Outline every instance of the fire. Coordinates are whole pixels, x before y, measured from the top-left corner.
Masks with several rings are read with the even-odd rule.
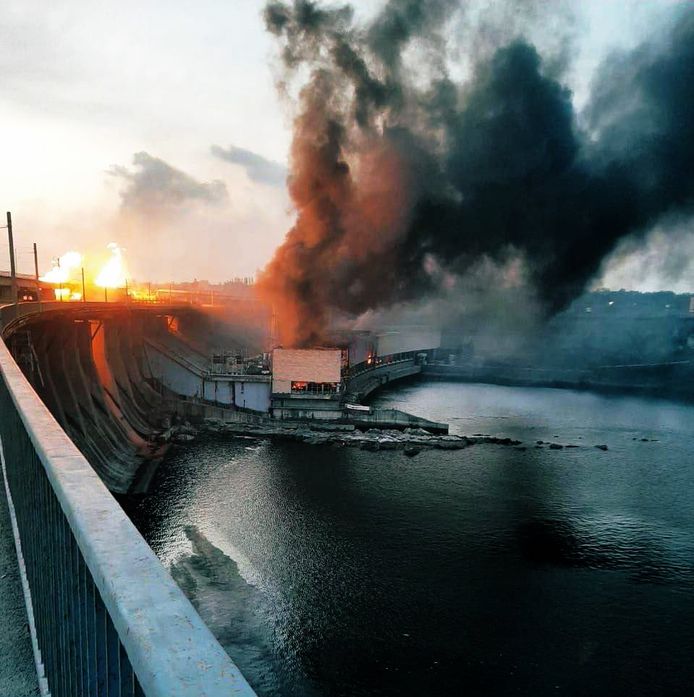
[[[60,287],[54,289],[54,293],[56,300],[65,301],[80,301],[82,298],[82,293],[77,291],[73,291],[70,287]]]
[[[121,288],[125,286],[127,279],[125,266],[123,258],[123,249],[113,242],[107,246],[111,251],[111,257],[102,268],[95,280],[95,285],[104,288]]]
[[[39,279],[48,283],[56,283],[56,284],[68,282],[71,278],[72,272],[80,268],[83,258],[81,254],[75,251],[68,251],[56,260],[53,263],[52,269]]]
[[[42,282],[54,284],[55,299],[60,301],[80,301],[89,296],[88,289],[97,286],[103,288],[105,294],[108,289],[116,289],[127,287],[127,281],[126,268],[122,248],[112,241],[107,245],[110,255],[106,261],[97,272],[93,257],[91,264],[87,264],[85,258],[81,253],[74,251],[69,251],[53,261],[51,270],[39,278]]]
[[[130,299],[134,301],[143,302],[149,302],[149,303],[158,301],[158,296],[156,292],[152,292],[139,288],[134,288],[129,290],[128,294]]]

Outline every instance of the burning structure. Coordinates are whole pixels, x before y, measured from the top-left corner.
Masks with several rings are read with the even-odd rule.
[[[397,327],[384,327],[378,331],[354,331],[346,333],[341,338],[341,342],[347,346],[349,366],[354,367],[364,363],[370,364],[381,357],[397,355],[439,348],[441,344],[441,330],[433,327],[415,326],[399,326]]]
[[[277,348],[272,353],[272,408],[274,417],[282,419],[301,419],[305,418],[334,419],[341,418],[343,413],[342,397],[343,387],[343,352],[339,349],[287,349]]]
[[[330,396],[339,394],[342,378],[342,351],[338,349],[287,349],[277,348],[272,353],[272,394],[284,394]]]
[[[408,333],[391,332],[380,337],[358,333],[349,338],[343,335],[340,348],[290,349],[276,348],[266,355],[244,357],[231,351],[206,353],[204,340],[192,314],[186,317],[184,325],[176,321],[161,322],[157,331],[146,338],[144,349],[148,365],[159,384],[172,393],[184,398],[188,407],[196,403],[197,417],[208,407],[220,418],[236,421],[249,418],[251,423],[258,418],[297,423],[337,422],[348,423],[351,418],[349,409],[363,397],[391,381],[419,373],[429,356],[439,345],[439,334],[430,332]]]

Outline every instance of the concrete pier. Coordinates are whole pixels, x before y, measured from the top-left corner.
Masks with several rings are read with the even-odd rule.
[[[4,484],[0,474],[0,628],[0,694],[4,697],[32,697],[39,694],[38,680],[32,650],[26,610],[20,579],[19,571]]]

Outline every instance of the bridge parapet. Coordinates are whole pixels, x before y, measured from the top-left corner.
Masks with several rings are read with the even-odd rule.
[[[0,434],[5,482],[14,508],[33,611],[36,640],[49,691],[53,696],[102,695],[161,697],[218,697],[230,695],[253,697],[254,692],[81,453],[63,431],[23,375],[4,343],[0,340]]]
[[[50,302],[25,302],[14,304],[7,304],[0,306],[0,326],[4,338],[10,332],[23,323],[37,317],[50,317],[61,313],[68,314],[74,318],[86,318],[95,319],[124,310],[145,311],[163,314],[178,314],[200,311],[196,306],[179,303],[118,302],[66,302],[52,301]]]

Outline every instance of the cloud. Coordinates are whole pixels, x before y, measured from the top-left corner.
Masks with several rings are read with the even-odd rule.
[[[285,190],[278,188],[267,190],[247,185],[242,195],[230,197],[223,181],[202,181],[145,152],[134,155],[132,166],[112,166],[108,171],[109,179],[120,188],[120,207],[98,229],[125,249],[129,271],[134,279],[166,282],[196,278],[220,281],[237,276],[250,276],[263,264],[281,240],[282,231],[289,225]]]
[[[267,159],[252,151],[231,145],[226,149],[214,144],[211,148],[212,154],[220,159],[243,167],[250,179],[258,183],[276,186],[283,186],[285,182],[287,173],[285,167],[278,163]]]
[[[149,214],[164,213],[178,208],[187,203],[196,202],[215,204],[226,202],[229,198],[226,185],[221,181],[200,182],[190,175],[143,151],[135,154],[133,160],[134,170],[115,164],[108,170],[109,174],[125,182],[125,187],[121,192],[121,204],[124,211]]]

